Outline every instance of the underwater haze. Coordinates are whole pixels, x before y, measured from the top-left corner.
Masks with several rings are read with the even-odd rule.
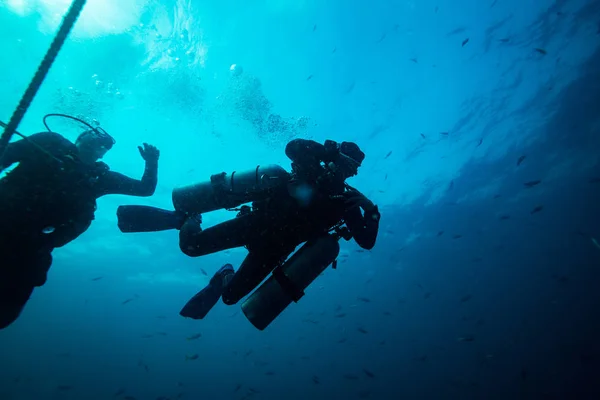
[[[93,226],[75,242],[56,250],[46,286],[36,289],[19,319],[0,334],[0,400],[382,399],[600,399],[600,3],[596,0],[377,0],[366,2],[354,0],[212,0],[89,0],[18,130],[27,135],[45,130],[41,119],[47,113],[63,113],[99,122],[118,142],[104,160],[114,170],[138,178],[145,165],[135,146],[147,141],[161,149],[157,194],[147,199],[119,196],[101,198]],[[252,326],[237,305],[218,304],[203,321],[184,319],[178,311],[225,262],[238,267],[247,250],[239,249],[190,259],[179,251],[177,231],[123,235],[117,227],[116,208],[124,204],[142,204],[171,209],[172,188],[209,179],[210,175],[274,163],[291,168],[283,149],[291,138],[356,142],[367,155],[360,172],[348,182],[378,204],[382,216],[377,244],[370,252],[343,240],[338,267],[324,273],[262,333]],[[0,120],[8,122],[71,4],[66,0],[0,0]],[[81,130],[58,119],[50,126],[73,141]],[[234,217],[233,212],[219,211],[204,215],[203,227]]]

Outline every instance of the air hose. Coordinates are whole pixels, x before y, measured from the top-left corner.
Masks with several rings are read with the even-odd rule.
[[[80,14],[87,0],[74,0],[71,5],[69,10],[63,19],[62,23],[48,51],[39,66],[34,76],[6,126],[4,131],[0,137],[0,158],[1,158],[12,136],[18,127],[49,71],[53,63]]]

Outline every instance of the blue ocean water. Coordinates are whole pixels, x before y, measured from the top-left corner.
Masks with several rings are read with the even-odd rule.
[[[47,285],[36,289],[19,320],[0,333],[0,400],[141,399],[600,399],[599,295],[600,261],[600,2],[588,0],[330,1],[299,0],[215,1],[89,0],[18,131],[27,135],[44,130],[41,120],[46,113],[65,113],[100,122],[118,141],[105,160],[113,170],[138,178],[144,167],[135,146],[147,141],[162,150],[157,193],[149,199],[115,196],[100,199],[94,225],[75,242],[55,251]],[[185,320],[177,313],[224,262],[238,266],[247,251],[239,249],[193,259],[180,253],[176,231],[124,235],[117,229],[116,208],[125,203],[170,208],[173,187],[207,180],[210,175],[274,163],[290,168],[283,149],[292,137],[357,141],[367,156],[358,176],[350,181],[379,205],[382,217],[377,246],[364,252],[353,242],[343,242],[338,269],[329,269],[307,289],[305,298],[290,307],[263,332],[254,329],[237,306],[218,304],[204,321]],[[2,0],[0,7],[0,119],[7,123],[69,7],[69,0]],[[232,217],[232,212],[220,211],[204,215],[206,227]],[[56,120],[56,130],[73,140],[79,132],[74,126]]]

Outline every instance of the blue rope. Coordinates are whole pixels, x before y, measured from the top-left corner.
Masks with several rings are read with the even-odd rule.
[[[54,39],[51,45],[19,103],[0,138],[0,158],[1,158],[12,136],[18,127],[49,71],[53,63],[79,16],[87,0],[74,0],[68,12],[65,16],[59,30]]]

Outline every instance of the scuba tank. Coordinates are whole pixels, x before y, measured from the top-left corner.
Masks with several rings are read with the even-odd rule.
[[[276,268],[268,279],[245,300],[241,307],[246,318],[258,329],[262,331],[286,309],[290,303],[299,301],[303,297],[305,289],[331,264],[335,264],[340,249],[338,236],[328,234],[305,243],[288,261]]]
[[[230,174],[224,172],[210,176],[210,180],[174,189],[172,193],[172,200],[176,211],[188,214],[201,214],[223,208],[227,209],[236,207],[242,204],[262,199],[267,194],[268,190],[287,184],[289,177],[289,173],[279,165],[269,165],[265,166],[258,166],[254,169],[240,172],[235,171]]]
[[[172,200],[175,211],[166,210],[149,206],[131,205],[119,206],[117,212],[119,229],[123,232],[131,233],[136,232],[153,232],[180,228],[188,215],[201,214],[222,209],[231,209],[243,204],[263,199],[270,194],[270,189],[274,189],[287,184],[289,180],[289,174],[281,166],[275,165],[258,166],[254,169],[240,172],[233,171],[230,175],[224,172],[210,176],[211,180],[177,188],[172,191]],[[244,212],[248,213],[248,208],[244,208]]]

